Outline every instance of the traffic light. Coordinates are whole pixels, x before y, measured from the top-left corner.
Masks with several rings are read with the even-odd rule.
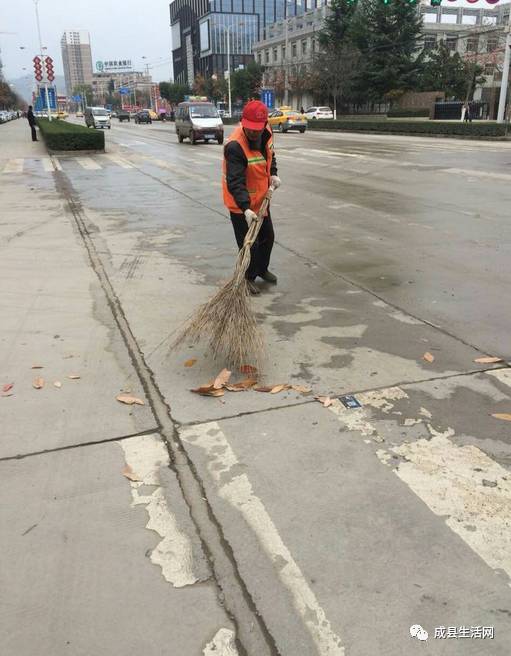
[[[431,6],[435,7],[439,7],[441,5],[442,1],[443,0],[430,0],[430,2]]]

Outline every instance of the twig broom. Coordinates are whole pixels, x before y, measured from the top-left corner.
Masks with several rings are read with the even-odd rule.
[[[185,341],[196,343],[202,339],[206,339],[214,358],[223,357],[227,365],[238,368],[249,360],[258,364],[263,351],[263,340],[252,309],[246,274],[251,260],[251,247],[255,243],[267,210],[274,188],[270,187],[257,215],[249,227],[243,245],[238,254],[233,276],[209,301],[198,308],[188,321],[172,345],[172,349]]]

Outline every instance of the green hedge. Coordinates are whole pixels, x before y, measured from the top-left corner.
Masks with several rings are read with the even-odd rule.
[[[444,135],[449,136],[460,136],[469,138],[500,137],[505,137],[505,125],[488,122],[471,124],[458,122],[422,121],[352,121],[340,120],[334,121],[319,120],[308,122],[308,129],[312,130],[373,132],[427,135],[438,136]]]
[[[37,119],[37,123],[41,132],[47,147],[53,151],[68,151],[91,150],[104,151],[105,145],[105,139],[104,132],[68,122],[63,120],[55,119],[50,122],[48,119]]]
[[[424,117],[429,118],[430,114],[430,108],[396,108],[390,110],[387,114],[387,118],[403,118],[420,117]]]

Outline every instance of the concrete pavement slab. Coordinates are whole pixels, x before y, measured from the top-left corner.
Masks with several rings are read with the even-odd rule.
[[[511,488],[509,432],[504,421],[499,424],[488,411],[511,405],[509,386],[504,371],[396,387],[357,395],[363,408],[349,411],[338,402],[326,410],[318,404],[269,411],[182,428],[180,433],[204,481],[208,499],[240,564],[240,571],[282,654],[331,653],[320,647],[333,634],[351,656],[372,654],[409,656],[422,646],[408,634],[411,625],[420,624],[429,631],[428,653],[506,655],[511,638],[510,604],[511,550]],[[493,640],[434,638],[436,627],[494,627]]]
[[[217,644],[218,654],[237,654],[233,641],[233,626],[217,598],[217,590],[174,474],[168,468],[168,456],[159,436],[152,435],[132,438],[115,443],[78,448],[0,463],[2,547],[1,572],[0,630],[2,635],[2,653],[6,656],[52,656],[101,654],[203,656],[209,643]],[[127,465],[131,466],[132,482],[122,474]],[[220,651],[220,643],[225,643],[232,650]]]

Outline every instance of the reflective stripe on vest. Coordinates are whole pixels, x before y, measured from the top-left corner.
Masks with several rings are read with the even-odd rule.
[[[269,187],[271,174],[270,174],[273,151],[273,143],[271,129],[265,128],[271,135],[266,145],[266,158],[258,151],[251,150],[248,141],[242,127],[238,126],[234,131],[227,142],[235,141],[240,145],[247,160],[246,179],[246,184],[250,202],[250,209],[257,213],[260,208]],[[223,167],[223,177],[222,182],[224,203],[230,212],[238,214],[242,212],[228,189],[227,184],[226,172],[227,168],[224,156]]]

